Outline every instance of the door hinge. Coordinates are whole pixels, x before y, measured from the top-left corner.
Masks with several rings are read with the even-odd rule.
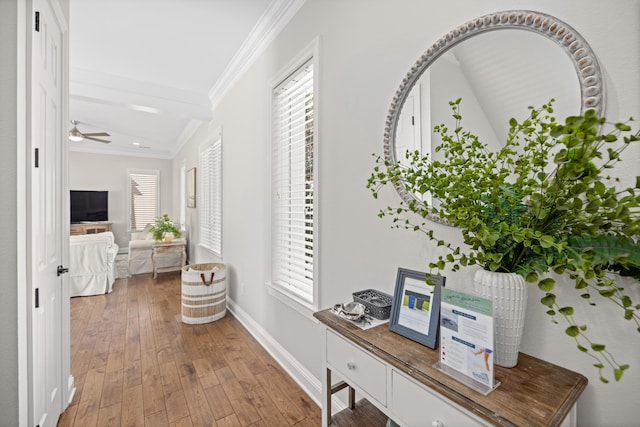
[[[35,168],[39,168],[39,148],[35,148],[34,157],[34,164]]]
[[[40,31],[40,13],[41,12],[37,11],[35,13],[35,31],[38,32]]]
[[[412,116],[411,119],[412,123],[410,124],[413,126],[415,126],[415,116]]]
[[[35,308],[39,308],[39,288],[36,288],[35,291]]]

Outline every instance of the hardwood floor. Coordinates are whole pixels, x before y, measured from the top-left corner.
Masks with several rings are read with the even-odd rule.
[[[112,294],[71,298],[71,368],[77,390],[71,405],[60,417],[58,427],[117,426],[202,426],[217,427],[240,426],[294,426],[298,427],[319,426],[321,422],[320,408],[281,368],[229,312],[221,320],[201,325],[186,325],[181,322],[180,273],[166,273],[153,280],[151,273],[116,280]],[[365,401],[361,401],[354,412],[346,410],[334,417],[333,426],[385,426],[386,418]]]

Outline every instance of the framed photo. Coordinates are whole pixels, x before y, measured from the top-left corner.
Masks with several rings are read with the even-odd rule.
[[[439,318],[441,290],[445,282],[445,277],[407,269],[399,268],[398,270],[389,323],[390,330],[433,349],[437,347],[437,336],[439,325]],[[432,285],[426,282],[426,277],[430,276]]]
[[[187,208],[196,208],[196,169],[195,167],[187,171],[186,182],[187,190],[186,188],[187,194]]]

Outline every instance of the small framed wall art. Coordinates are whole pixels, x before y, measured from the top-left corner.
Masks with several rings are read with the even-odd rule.
[[[439,325],[439,319],[441,290],[445,283],[445,277],[407,269],[399,267],[397,275],[392,307],[390,317],[390,330],[431,348],[435,349],[437,345],[437,336]],[[431,284],[427,283],[427,277],[430,277]]]

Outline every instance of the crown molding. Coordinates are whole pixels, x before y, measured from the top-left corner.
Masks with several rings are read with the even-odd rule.
[[[266,49],[304,4],[307,0],[273,0],[236,53],[215,84],[208,92],[208,97],[172,88],[164,87],[108,74],[78,69],[72,69],[70,98],[101,103],[107,105],[115,105],[137,111],[141,111],[153,114],[166,113],[179,117],[191,119],[183,131],[170,152],[159,152],[155,150],[128,149],[124,148],[70,145],[69,151],[140,157],[148,157],[164,159],[173,159],[203,124],[210,120],[213,110],[240,78]]]
[[[226,94],[274,39],[304,4],[307,0],[274,0],[270,5],[239,49],[216,83],[209,92],[209,97],[213,110]]]
[[[249,35],[242,44],[216,83],[208,93],[212,111],[239,79],[263,52],[304,4],[307,0],[274,0],[269,6]],[[204,122],[192,119],[180,136],[172,153],[173,157],[177,154]]]

